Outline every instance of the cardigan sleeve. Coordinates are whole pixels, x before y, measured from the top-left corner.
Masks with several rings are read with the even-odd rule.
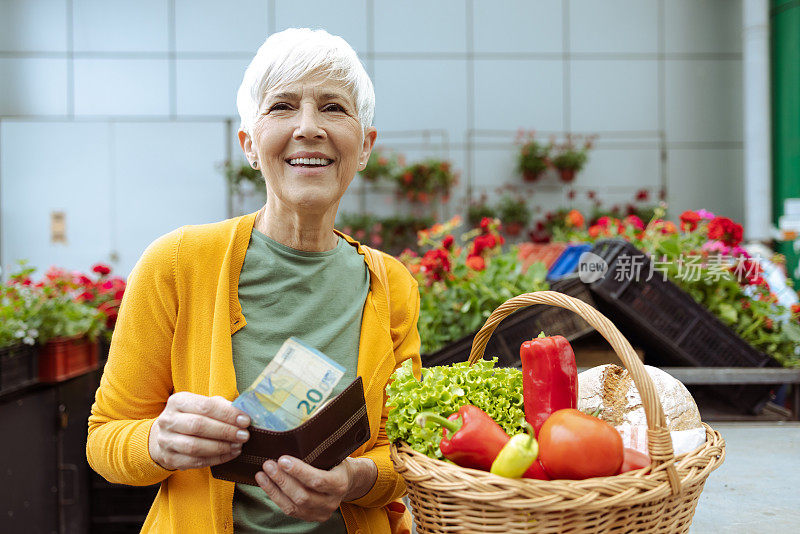
[[[150,456],[148,447],[149,433],[153,423],[164,408],[173,388],[170,358],[178,307],[176,280],[177,259],[181,230],[177,230],[160,238],[148,247],[130,274],[114,332],[109,355],[88,421],[87,461],[95,471],[111,482],[132,485],[148,485],[160,482],[173,472],[160,467]]]
[[[391,285],[391,332],[393,343],[396,369],[406,360],[411,359],[414,374],[419,380],[421,371],[420,347],[421,343],[417,325],[419,314],[420,299],[417,283],[401,265],[403,270],[402,283],[399,288]],[[361,456],[369,458],[376,464],[378,472],[376,482],[367,494],[351,503],[355,505],[365,507],[383,507],[395,500],[405,493],[406,489],[403,479],[395,470],[390,457],[389,442],[385,429],[389,408],[386,404],[385,383],[384,386],[384,402],[377,439],[373,447]],[[396,297],[403,305],[395,304]]]

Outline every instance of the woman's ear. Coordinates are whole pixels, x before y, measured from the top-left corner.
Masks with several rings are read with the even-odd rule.
[[[248,162],[254,169],[259,169],[258,156],[253,146],[252,140],[249,134],[242,130],[238,130],[238,136],[241,147]]]
[[[366,129],[362,148],[359,159],[359,170],[362,170],[366,164],[369,158],[377,137],[377,129],[371,126]]]
[[[238,138],[240,142],[240,145],[243,151],[246,156],[253,152],[252,147],[252,141],[250,135],[246,132],[242,130],[238,130]]]

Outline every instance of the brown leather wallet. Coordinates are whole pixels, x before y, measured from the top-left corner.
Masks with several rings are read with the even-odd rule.
[[[277,460],[281,455],[289,455],[300,459],[316,468],[327,470],[337,465],[369,439],[370,431],[361,377],[357,377],[344,391],[332,399],[310,418],[298,427],[287,431],[273,431],[249,426],[250,438],[243,446],[241,454],[233,460],[211,467],[212,475],[216,478],[245,484],[256,485],[255,474],[262,469],[264,462],[269,459]]]

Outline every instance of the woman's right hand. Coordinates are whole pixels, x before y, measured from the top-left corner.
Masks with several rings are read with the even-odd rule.
[[[241,453],[243,443],[249,439],[247,428],[251,422],[249,416],[233,406],[231,402],[219,396],[209,397],[187,392],[178,392],[169,397],[165,408],[152,425],[148,443],[150,456],[156,463],[169,470],[182,470],[215,465],[229,461]]]

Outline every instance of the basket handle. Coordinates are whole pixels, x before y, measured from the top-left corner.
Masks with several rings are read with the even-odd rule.
[[[513,297],[494,310],[474,339],[469,358],[470,365],[483,357],[486,344],[497,326],[502,320],[516,310],[535,304],[558,306],[578,314],[600,333],[611,345],[617,355],[628,370],[641,397],[648,425],[648,447],[653,469],[661,465],[665,467],[673,494],[680,494],[681,486],[674,464],[674,454],[670,434],[666,427],[663,409],[652,381],[644,366],[627,340],[607,317],[588,304],[576,298],[554,291],[538,291]]]

